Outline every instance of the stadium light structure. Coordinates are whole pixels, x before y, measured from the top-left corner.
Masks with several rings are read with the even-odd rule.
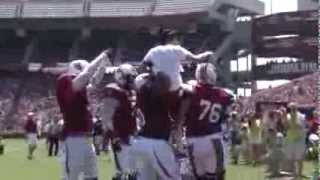
[[[24,28],[20,27],[19,26],[16,30],[16,34],[17,36],[22,38],[25,37],[26,37],[26,32]]]
[[[82,30],[82,38],[85,39],[89,38],[91,35],[91,29],[88,27],[83,27]]]

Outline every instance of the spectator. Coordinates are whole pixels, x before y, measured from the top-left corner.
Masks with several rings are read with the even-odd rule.
[[[314,110],[311,116],[307,119],[306,123],[307,123],[308,130],[308,134],[317,134],[318,132],[318,128],[320,124],[320,119],[319,112],[318,112],[315,110]]]
[[[271,138],[275,141],[274,142],[272,145],[272,146],[269,151],[268,161],[268,165],[269,165],[268,169],[270,173],[270,178],[275,177],[281,176],[282,175],[280,169],[281,171],[281,166],[284,158],[283,157],[284,153],[283,152],[283,146],[284,138],[282,133],[281,132],[277,132],[274,138]]]
[[[231,156],[234,164],[238,164],[239,157],[240,153],[241,143],[241,128],[240,130],[241,125],[236,112],[232,112],[234,113],[231,113],[230,124],[231,144]]]
[[[48,132],[48,156],[53,156],[51,155],[57,156],[59,148],[59,133],[60,135],[59,125],[57,120],[52,120],[49,125]],[[54,149],[54,154],[53,152]]]
[[[250,119],[249,120],[249,134],[250,152],[250,156],[251,162],[253,166],[257,165],[258,162],[259,164],[261,152],[262,138],[262,128],[261,119],[256,115],[251,115]]]
[[[249,132],[248,123],[243,119],[241,123],[241,129],[240,133],[241,139],[241,144],[242,142],[241,149],[242,155],[246,164],[249,164],[250,162],[250,149],[249,144],[250,146],[249,141]]]
[[[297,110],[297,108],[296,104],[292,103],[288,105],[288,112],[289,112],[287,120],[285,122],[286,133],[285,144],[285,151],[287,156],[288,164],[288,165],[292,165],[292,172],[295,177],[303,177],[302,173],[303,169],[303,163],[306,147],[305,138],[306,140],[305,120],[305,116]]]
[[[281,112],[279,111],[274,110],[270,112],[269,111],[267,121],[271,122],[270,123],[267,129],[267,157],[267,169],[270,173],[270,177],[277,177],[282,175],[280,169],[281,171],[281,166],[283,162],[283,154],[284,156],[283,149],[283,142],[284,137],[282,131],[277,131],[282,129],[277,127],[281,125]]]

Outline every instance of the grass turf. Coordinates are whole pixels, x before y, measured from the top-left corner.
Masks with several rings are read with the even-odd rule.
[[[35,158],[32,160],[27,160],[26,156],[27,152],[27,146],[24,140],[5,140],[5,151],[4,155],[0,156],[0,179],[3,180],[60,180],[61,169],[60,165],[57,159],[52,157],[48,157],[46,148],[43,141],[39,142],[38,148],[35,153]],[[265,168],[262,166],[253,167],[245,165],[228,165],[227,170],[227,180],[233,180],[237,179],[242,180],[263,180],[265,175]],[[99,176],[99,180],[110,180],[114,170],[112,157],[104,154],[98,157]],[[310,176],[313,169],[312,164],[308,162],[309,163],[305,163],[305,174]]]

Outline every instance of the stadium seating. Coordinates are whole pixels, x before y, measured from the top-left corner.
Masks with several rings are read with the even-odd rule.
[[[154,1],[144,0],[133,0],[115,1],[113,0],[109,1],[95,0],[91,2],[90,7],[90,17],[125,17],[144,16],[149,15],[151,11],[151,6],[153,2]]]
[[[40,18],[38,17],[45,18],[70,18],[81,17],[84,15],[83,10],[83,5],[82,1],[72,0],[65,1],[63,0],[51,0],[49,1],[28,1],[24,2],[24,6],[23,10],[22,17],[27,18]]]
[[[155,9],[154,10],[153,15],[164,15],[181,14],[194,13],[203,12],[209,9],[212,1],[210,0],[200,0],[196,1],[192,0],[157,0],[156,3]]]
[[[9,1],[11,2],[1,2],[0,7],[0,17],[3,18],[15,18],[16,16],[16,10],[19,5],[19,2]]]

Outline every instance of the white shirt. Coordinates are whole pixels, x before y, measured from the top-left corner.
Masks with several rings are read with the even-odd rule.
[[[143,60],[145,62],[151,62],[153,65],[153,70],[154,72],[158,72],[160,71],[166,73],[169,77],[171,81],[171,85],[170,90],[177,90],[180,86],[182,83],[182,79],[180,73],[183,69],[181,63],[182,61],[186,60],[187,56],[191,55],[191,52],[184,48],[178,45],[160,45],[150,49],[146,55]]]

